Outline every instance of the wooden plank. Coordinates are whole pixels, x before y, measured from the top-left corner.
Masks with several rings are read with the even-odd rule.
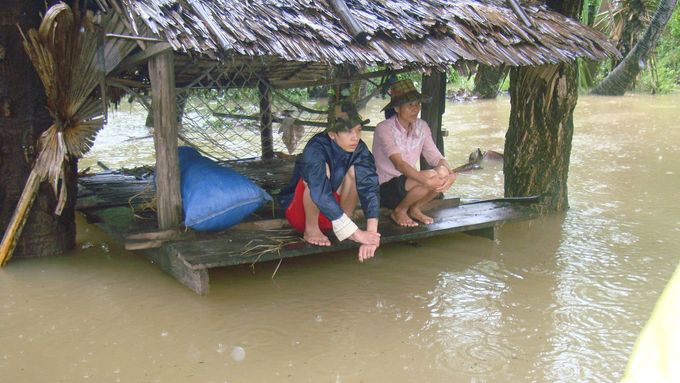
[[[251,231],[244,233],[225,232],[208,239],[180,242],[169,242],[163,245],[162,250],[176,255],[193,268],[197,269],[218,267],[272,260],[297,256],[323,253],[347,249],[356,248],[357,244],[350,241],[335,244],[331,247],[321,247],[308,245],[300,240],[300,235],[289,229],[273,231]],[[469,232],[491,236],[495,226],[507,222],[532,218],[535,214],[530,206],[509,202],[488,202],[457,206],[457,201],[442,200],[438,202],[435,210],[431,205],[428,210],[435,220],[434,224],[415,227],[399,227],[383,215],[379,227],[381,234],[381,244],[425,238],[447,233],[462,232]],[[283,237],[286,245],[280,246]]]
[[[154,120],[154,143],[156,154],[156,169],[157,203],[158,221],[159,229],[166,229],[179,226],[182,216],[182,205],[179,181],[179,167],[177,149],[178,131],[176,106],[174,70],[174,59],[172,51],[167,50],[152,56],[149,60],[149,75],[152,87],[152,105]]]
[[[158,248],[165,242],[171,240],[181,240],[182,234],[179,230],[173,229],[165,230],[153,232],[137,233],[130,235],[125,238],[125,250],[137,250],[154,248]]]
[[[159,252],[149,252],[145,255],[161,267],[161,269],[195,292],[200,295],[206,295],[209,291],[209,274],[207,268],[199,268],[191,267],[179,257],[175,254]]]

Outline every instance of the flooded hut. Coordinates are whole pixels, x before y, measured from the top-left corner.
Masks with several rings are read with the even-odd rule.
[[[297,242],[272,241],[273,234],[254,234],[253,230],[276,227],[276,219],[244,226],[239,233],[179,233],[176,229],[183,223],[177,148],[179,140],[200,149],[205,155],[221,161],[257,157],[265,176],[285,174],[285,161],[275,159],[275,152],[291,139],[275,134],[286,122],[309,128],[306,135],[325,126],[329,108],[313,108],[291,98],[287,90],[325,86],[335,87],[331,103],[345,94],[342,87],[367,79],[380,88],[392,74],[416,70],[423,72],[422,92],[434,100],[421,111],[441,149],[442,141],[441,116],[444,111],[446,71],[450,66],[469,71],[476,65],[520,67],[571,62],[577,58],[601,60],[617,53],[605,36],[555,11],[541,1],[491,0],[452,1],[448,0],[374,2],[355,0],[294,1],[219,1],[96,0],[96,21],[103,29],[98,45],[105,54],[99,70],[110,96],[135,95],[142,101],[148,93],[156,154],[155,183],[156,214],[150,228],[148,221],[137,222],[127,206],[120,207],[121,194],[126,202],[131,193],[147,187],[150,182],[123,182],[114,176],[82,183],[91,194],[78,203],[92,220],[98,220],[111,234],[142,243],[139,247],[161,247],[148,253],[163,269],[200,294],[208,293],[208,268],[316,253],[323,250]],[[384,228],[383,241],[405,240],[462,230],[491,237],[497,224],[531,216],[530,210],[506,202],[457,208],[457,201],[445,200],[438,207],[439,221],[427,229]],[[261,250],[251,252],[243,249],[256,242]]]

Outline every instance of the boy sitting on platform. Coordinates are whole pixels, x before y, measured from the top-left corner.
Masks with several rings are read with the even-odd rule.
[[[327,130],[311,138],[302,153],[297,159],[290,184],[280,192],[279,202],[286,210],[285,215],[292,227],[303,234],[304,240],[312,245],[331,246],[331,241],[323,232],[332,229],[339,241],[350,239],[361,244],[358,255],[359,262],[372,258],[380,243],[380,235],[377,231],[379,212],[379,193],[378,178],[373,157],[366,145],[360,138],[362,127],[370,120],[362,120],[353,104],[346,102],[335,108],[335,119],[329,122]],[[367,230],[361,230],[352,220],[353,212],[359,200],[367,220]]]

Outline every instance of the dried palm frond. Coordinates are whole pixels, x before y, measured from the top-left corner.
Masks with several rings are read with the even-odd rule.
[[[38,139],[39,154],[0,246],[0,265],[4,266],[10,257],[41,182],[47,180],[58,198],[54,214],[60,215],[68,198],[65,177],[65,166],[69,159],[82,157],[92,146],[96,134],[104,125],[106,113],[104,98],[104,77],[136,46],[132,40],[111,40],[104,42],[103,37],[104,30],[118,29],[122,21],[115,15],[102,15],[99,23],[95,23],[95,15],[88,11],[83,13],[77,8],[73,9],[65,3],[60,3],[49,8],[38,30],[32,29],[26,34],[22,32],[24,49],[32,62],[44,87],[47,100],[47,107],[53,119],[53,123]]]
[[[283,248],[292,244],[301,242],[303,240],[298,236],[282,234],[288,232],[288,230],[283,231],[279,230],[266,230],[270,234],[264,238],[257,238],[250,241],[246,244],[238,255],[244,257],[254,257],[250,267],[254,271],[255,264],[266,254],[274,252],[280,256]],[[278,270],[278,265],[276,269]]]

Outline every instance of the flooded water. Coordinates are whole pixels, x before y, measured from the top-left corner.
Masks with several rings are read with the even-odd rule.
[[[576,112],[569,185],[571,209],[566,213],[501,227],[496,241],[456,234],[405,244],[382,245],[376,258],[366,264],[357,263],[353,251],[285,260],[272,279],[276,263],[221,269],[211,275],[211,293],[204,297],[196,295],[138,255],[123,250],[97,228],[78,221],[78,249],[69,256],[15,261],[0,271],[0,382],[615,382],[620,379],[635,340],[678,261],[680,227],[678,173],[680,166],[680,94],[666,96],[580,97]],[[472,149],[502,150],[509,112],[509,99],[446,105],[446,152],[453,166],[464,163]],[[92,166],[98,158],[113,167],[129,167],[153,161],[153,145],[149,139],[125,140],[149,135],[143,127],[144,116],[128,115],[123,107],[83,165]],[[484,162],[485,169],[460,175],[451,194],[467,198],[502,196],[502,165]],[[369,106],[375,122],[384,100]]]

